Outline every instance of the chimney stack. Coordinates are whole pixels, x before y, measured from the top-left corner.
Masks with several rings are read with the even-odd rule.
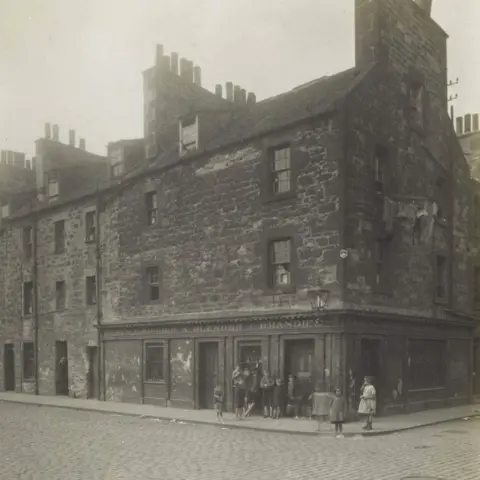
[[[479,130],[479,114],[474,114],[473,117],[473,131],[476,132]]]
[[[201,69],[199,66],[195,66],[193,70],[193,74],[194,82],[196,85],[201,86]]]
[[[432,0],[415,0],[415,3],[430,16],[431,15],[432,5]]]
[[[180,58],[180,76],[186,80],[187,81],[191,83],[193,82],[193,62],[191,62],[184,58]]]
[[[52,128],[53,132],[52,139],[54,141],[59,141],[59,127],[56,123]]]
[[[222,98],[223,95],[222,90],[222,86],[221,84],[217,84],[215,87],[215,95],[221,98]]]
[[[170,68],[171,72],[177,75],[178,75],[179,62],[179,58],[178,53],[174,52],[172,52],[170,58]]]
[[[256,96],[253,92],[249,92],[247,98],[247,104],[255,104],[256,102]]]
[[[247,94],[246,90],[244,89],[240,89],[240,94],[239,103],[246,104]]]
[[[69,130],[69,145],[73,147],[75,147],[75,130]]]
[[[463,117],[457,117],[456,120],[456,131],[457,135],[462,135],[463,133]]]
[[[226,99],[231,102],[235,101],[234,100],[233,87],[233,83],[231,82],[227,82],[226,85]]]
[[[240,103],[240,99],[241,91],[240,86],[236,85],[234,87],[234,100],[233,98],[234,103]]]
[[[157,67],[161,67],[162,65],[164,53],[163,49],[163,45],[159,44],[157,44],[156,47],[155,64]]]
[[[80,138],[79,141],[79,148],[82,150],[86,150],[86,143],[84,138]]]
[[[45,122],[45,138],[47,139],[51,139],[51,124],[47,122],[46,124]]]
[[[471,114],[467,114],[465,115],[464,124],[464,132],[467,133],[471,132]]]

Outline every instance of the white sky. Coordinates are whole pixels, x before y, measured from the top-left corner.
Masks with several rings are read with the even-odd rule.
[[[103,154],[109,141],[143,136],[142,71],[153,64],[155,43],[163,43],[166,53],[175,51],[202,67],[203,86],[213,90],[215,84],[230,81],[256,93],[259,99],[274,95],[315,78],[351,67],[354,61],[353,26],[353,0],[143,0],[0,0],[0,148],[33,153],[35,140],[43,135],[45,121],[60,124],[60,140],[67,143],[68,129],[75,128],[77,138],[85,137],[88,150]],[[449,70],[451,79],[460,78],[460,84],[450,90],[460,96],[455,103],[456,114],[480,112],[480,89],[475,87],[480,71],[480,56],[475,53],[480,41],[480,0],[435,0],[433,16],[449,35]]]

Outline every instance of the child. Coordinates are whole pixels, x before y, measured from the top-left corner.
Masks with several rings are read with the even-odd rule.
[[[317,381],[315,387],[315,392],[311,395],[312,403],[312,415],[317,422],[317,431],[321,431],[321,425],[326,419],[328,417],[332,402],[332,398],[330,394],[323,392],[323,385],[321,381]]]
[[[245,401],[245,381],[242,368],[238,364],[232,375],[233,382],[235,391],[235,411],[237,420],[241,420]]]
[[[268,371],[264,370],[262,378],[260,384],[260,388],[262,392],[263,408],[264,414],[264,418],[273,417],[272,404],[272,398],[274,382],[269,375]]]
[[[214,390],[214,404],[216,412],[217,420],[217,421],[221,421],[222,425],[224,423],[223,416],[223,391],[221,387],[217,386]]]
[[[277,377],[275,380],[275,383],[273,389],[273,403],[272,401],[273,409],[273,418],[277,419],[277,421],[280,417],[281,406],[282,406],[283,387],[281,379]]]
[[[291,374],[288,375],[287,394],[287,408],[289,412],[293,412],[294,418],[298,421],[299,408],[298,387],[297,380],[295,376]],[[288,413],[289,415],[292,413]]]
[[[366,422],[363,428],[365,430],[372,430],[373,417],[376,411],[376,389],[372,384],[373,378],[368,376],[364,378],[364,383],[361,389],[361,398],[358,410],[358,413],[366,416]]]
[[[335,432],[342,436],[343,431],[344,415],[344,398],[341,393],[341,391],[338,387],[335,392],[335,396],[332,403],[330,410],[330,419],[331,423],[335,426]]]

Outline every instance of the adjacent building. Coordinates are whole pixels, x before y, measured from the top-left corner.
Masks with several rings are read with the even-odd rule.
[[[327,391],[339,386],[347,395],[350,415],[355,411],[364,374],[375,376],[380,413],[388,414],[470,402],[473,370],[472,352],[475,325],[470,225],[472,220],[470,170],[447,112],[446,34],[430,17],[431,2],[407,0],[355,0],[355,67],[311,82],[257,103],[255,95],[230,82],[210,92],[201,86],[201,69],[174,53],[168,56],[158,46],[155,65],[144,73],[145,138],[110,143],[107,158],[95,157],[82,150],[45,139],[38,140],[36,180],[39,191],[57,181],[58,199],[45,195],[13,216],[0,237],[0,265],[4,266],[1,344],[13,345],[15,389],[43,394],[68,393],[108,400],[199,408],[210,408],[215,384],[224,386],[228,406],[232,405],[231,373],[238,362],[257,364],[284,378],[289,372],[298,376],[305,398],[315,383]],[[66,164],[61,176],[49,175],[55,161]],[[27,228],[34,232],[31,248],[22,243]],[[64,239],[63,250],[57,251],[57,236]]]

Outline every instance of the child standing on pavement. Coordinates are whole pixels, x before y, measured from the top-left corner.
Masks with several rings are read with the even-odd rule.
[[[332,403],[332,397],[330,393],[324,392],[323,382],[319,381],[316,382],[314,393],[311,395],[312,405],[312,416],[317,422],[317,431],[320,432],[322,423],[326,420],[329,415],[330,410]]]
[[[344,415],[344,403],[345,403],[343,395],[342,396],[341,391],[338,387],[335,392],[330,410],[330,419],[331,423],[335,426],[335,432],[342,436],[343,431]]]
[[[216,412],[217,420],[222,422],[222,424],[224,423],[223,416],[223,391],[221,387],[217,386],[214,390],[214,404]]]

